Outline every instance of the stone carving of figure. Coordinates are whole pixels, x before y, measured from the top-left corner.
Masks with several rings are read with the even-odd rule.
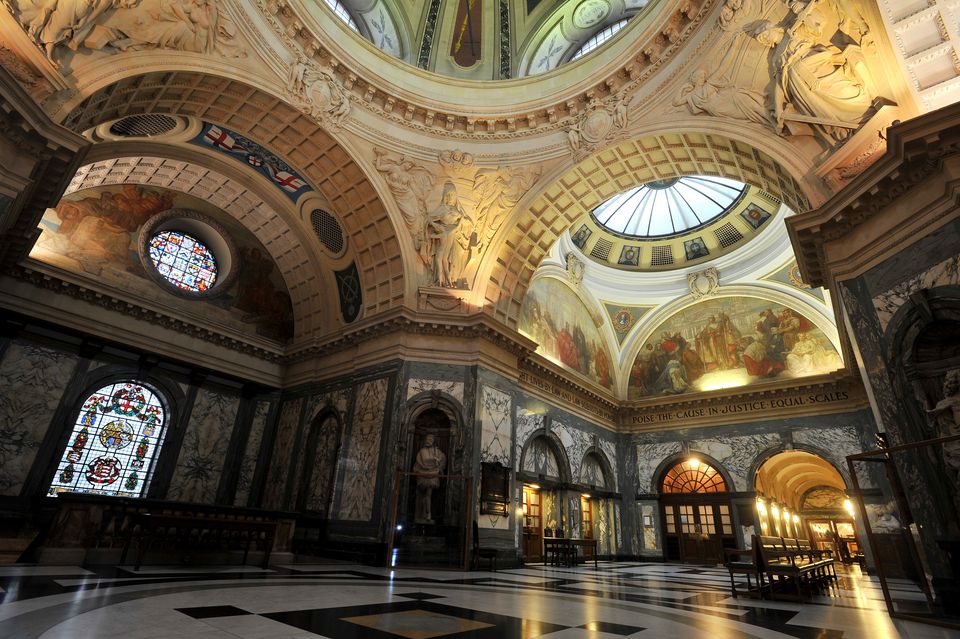
[[[672,105],[677,106],[686,105],[693,114],[705,113],[709,115],[753,122],[763,125],[771,125],[771,114],[765,103],[763,93],[730,85],[723,79],[708,78],[705,70],[701,69],[692,74],[688,83],[682,87]]]
[[[795,22],[785,30],[777,27],[763,27],[755,36],[760,43],[773,49],[772,60],[775,68],[779,69],[775,82],[774,97],[774,112],[777,130],[795,133],[814,132],[830,145],[848,138],[852,130],[857,128],[873,103],[870,86],[856,69],[864,68],[862,51],[858,44],[848,44],[842,49],[831,42],[834,32],[828,26],[827,15],[817,0],[811,0],[808,4],[794,3],[798,13]]]
[[[476,246],[477,240],[473,221],[460,204],[455,185],[448,180],[443,187],[440,205],[429,214],[426,221],[426,241],[421,248],[431,254],[436,286],[456,288],[463,270],[469,260],[471,248]]]
[[[341,125],[349,114],[351,107],[349,99],[346,94],[336,82],[330,72],[325,69],[311,67],[305,61],[301,60],[291,68],[288,78],[288,90],[293,94],[295,101],[299,102],[301,108],[309,113],[313,117],[327,124],[337,126]]]
[[[375,157],[374,166],[384,177],[408,228],[414,236],[418,250],[424,238],[424,227],[426,206],[426,195],[433,183],[433,178],[428,170],[404,156],[392,156],[382,149],[374,148]]]
[[[433,493],[440,485],[440,475],[444,473],[446,465],[446,455],[436,446],[433,434],[427,434],[424,440],[423,447],[417,452],[412,471],[417,474],[416,481],[415,523],[433,523],[432,502]]]
[[[533,171],[504,166],[488,169],[480,169],[474,179],[474,192],[477,197],[477,204],[475,208],[475,216],[479,226],[478,233],[478,252],[489,241],[499,228],[505,216],[511,211],[539,177],[539,169]]]
[[[83,46],[85,40],[104,12],[114,9],[135,7],[140,0],[39,0],[31,4],[23,2],[19,3],[21,23],[27,28],[27,32],[38,44],[42,46],[47,57],[53,62],[55,49],[62,44],[74,50]]]
[[[938,427],[937,437],[946,437],[960,434],[960,369],[953,369],[946,373],[943,389],[943,397],[932,410],[927,411],[930,416],[936,419]],[[943,456],[949,475],[955,484],[960,483],[960,439],[942,444]]]

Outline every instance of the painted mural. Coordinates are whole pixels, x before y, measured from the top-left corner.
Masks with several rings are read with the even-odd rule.
[[[536,352],[610,389],[613,383],[613,373],[612,360],[591,315],[579,297],[568,287],[557,279],[543,278],[534,282],[528,290],[521,312],[519,331],[538,343]]]
[[[728,297],[708,300],[687,308],[660,324],[643,345],[631,369],[629,384],[629,398],[634,399],[737,387],[775,378],[795,378],[827,373],[843,367],[842,359],[826,335],[804,316],[789,307],[750,297]]]
[[[228,326],[241,333],[251,333],[283,342],[292,336],[292,304],[279,270],[255,237],[221,210],[197,198],[161,187],[132,185],[95,186],[63,197],[55,209],[47,209],[40,223],[41,236],[31,253],[32,258],[91,279],[107,287],[148,300],[163,298],[163,303],[184,315],[191,315]],[[137,242],[140,230],[154,215],[172,208],[191,209],[206,214],[224,227],[236,244],[239,258],[238,276],[228,291],[204,300],[182,299],[163,290],[150,279],[138,255]]]

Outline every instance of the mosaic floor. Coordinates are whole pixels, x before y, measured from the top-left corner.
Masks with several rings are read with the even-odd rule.
[[[344,564],[281,565],[266,570],[254,567],[114,567],[90,569],[72,566],[0,566],[0,636],[4,639],[39,637],[46,639],[110,638],[139,639],[170,637],[209,639],[247,638],[426,639],[445,637],[480,639],[583,639],[729,637],[828,639],[946,638],[960,635],[937,627],[891,620],[886,613],[878,580],[861,575],[856,567],[844,573],[830,592],[805,603],[730,598],[726,570],[676,565],[601,562],[598,570],[591,565],[572,569],[535,566],[492,573],[376,568]],[[901,598],[922,597],[903,584]]]

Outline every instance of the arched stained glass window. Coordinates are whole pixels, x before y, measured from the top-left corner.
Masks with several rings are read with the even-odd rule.
[[[212,252],[201,242],[190,235],[176,231],[163,231],[153,236],[150,242],[149,252],[152,263],[162,277],[178,288],[198,293],[205,292],[213,286],[217,278],[218,268]]]
[[[599,47],[627,25],[629,22],[629,18],[609,25],[604,28],[592,36],[571,56],[570,60],[575,60],[589,53]]]
[[[165,411],[156,394],[136,381],[119,381],[99,389],[84,401],[48,492],[51,497],[67,491],[129,497],[139,497],[144,495],[152,477],[155,461],[164,436]]]
[[[723,492],[727,490],[723,477],[715,468],[698,460],[692,459],[678,463],[667,472],[664,478],[661,493],[700,493]]]

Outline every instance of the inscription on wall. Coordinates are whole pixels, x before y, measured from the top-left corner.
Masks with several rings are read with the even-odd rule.
[[[612,422],[615,418],[614,412],[604,406],[599,402],[592,401],[586,396],[575,392],[561,385],[542,378],[527,371],[520,370],[519,375],[519,382],[530,386],[603,419]]]

